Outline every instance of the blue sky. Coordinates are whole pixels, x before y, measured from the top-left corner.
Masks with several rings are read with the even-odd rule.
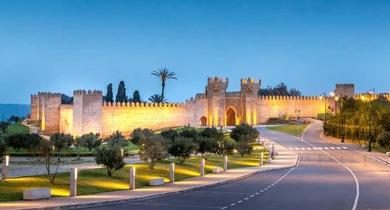
[[[298,88],[306,95],[315,95],[333,90],[335,83],[346,82],[356,84],[358,91],[366,91],[372,88],[382,91],[390,91],[390,1],[383,0],[365,1],[323,1],[319,0],[293,1],[206,0],[160,0],[125,1],[113,0],[91,0],[9,1],[1,0],[0,8],[0,103],[29,103],[29,94],[39,91],[55,91],[71,94],[74,89],[105,89],[106,84],[113,82],[115,89],[120,80],[125,80],[128,91],[139,90],[143,99],[160,92],[160,82],[149,74],[152,71],[163,66],[177,73],[178,80],[167,83],[167,96],[170,101],[183,101],[198,92],[203,92],[208,77],[217,75],[230,78],[229,90],[239,90],[239,78],[249,76],[261,79],[264,86],[285,82],[290,87]]]

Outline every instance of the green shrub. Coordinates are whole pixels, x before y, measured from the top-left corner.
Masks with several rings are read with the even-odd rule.
[[[378,139],[376,139],[379,145],[385,148],[389,148],[390,144],[390,131],[385,131],[381,133],[380,133],[377,138]]]
[[[107,175],[111,177],[114,172],[124,167],[125,163],[123,157],[121,153],[121,149],[118,145],[113,147],[104,147],[97,149],[96,158],[96,163],[98,164],[102,164],[106,170],[107,174]]]
[[[146,161],[150,169],[154,169],[155,164],[159,161],[164,159],[168,156],[167,149],[167,143],[165,139],[163,137],[155,135],[145,139],[141,139],[140,145],[139,155],[141,160]]]
[[[168,153],[174,156],[178,159],[181,164],[185,162],[186,159],[190,158],[191,154],[195,151],[196,147],[196,146],[191,138],[179,137],[177,137],[171,142],[168,149]]]
[[[136,145],[139,145],[139,142],[143,139],[145,139],[151,137],[153,135],[153,131],[150,129],[146,129],[138,128],[134,130],[131,135],[131,142]]]
[[[29,128],[28,127],[23,125],[19,123],[13,123],[15,124],[10,124],[6,129],[6,133],[7,135],[22,134],[29,134],[30,132]]]

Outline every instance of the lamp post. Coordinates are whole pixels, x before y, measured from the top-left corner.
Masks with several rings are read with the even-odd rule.
[[[324,93],[321,95],[321,99],[325,100],[324,101],[324,128],[326,127],[327,117],[327,97],[326,93]],[[324,132],[325,134],[326,136],[326,132]]]
[[[339,105],[340,113],[341,117],[340,115],[341,133],[341,143],[344,143],[345,139],[345,131],[344,124],[345,122],[344,123],[343,107],[342,109],[343,103],[343,97],[341,97],[337,95],[335,97],[335,103],[340,102],[338,103]],[[337,111],[335,111],[335,114],[337,114]],[[337,107],[336,105],[335,107]]]
[[[372,150],[372,136],[371,132],[372,110],[372,97],[375,93],[375,90],[373,89],[368,92],[369,96],[368,95],[369,105],[369,116],[368,133],[368,152],[371,152]]]

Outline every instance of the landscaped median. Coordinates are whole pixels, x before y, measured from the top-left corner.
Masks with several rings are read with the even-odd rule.
[[[283,125],[278,125],[266,127],[267,129],[271,130],[286,133],[295,136],[301,136],[303,132],[306,128],[309,125],[307,124],[281,124]]]
[[[194,190],[244,178],[257,173],[273,170],[283,169],[295,167],[298,160],[298,155],[275,143],[275,148],[277,152],[276,158],[262,167],[258,167],[260,150],[256,150],[252,155],[243,157],[236,155],[229,156],[229,167],[227,171],[219,174],[208,174],[203,177],[199,176],[200,157],[195,157],[188,160],[182,165],[176,164],[176,183],[168,183],[164,186],[146,187],[148,180],[157,177],[163,177],[168,181],[169,162],[163,162],[158,164],[152,172],[145,164],[134,165],[136,168],[136,183],[138,187],[136,190],[129,190],[128,180],[129,180],[129,166],[119,171],[111,178],[106,177],[103,170],[88,170],[79,172],[78,187],[78,193],[83,194],[83,188],[88,189],[105,189],[106,192],[89,195],[84,195],[73,197],[57,197],[49,200],[25,201],[4,202],[0,203],[0,208],[5,210],[26,209],[36,209],[70,207],[92,207],[98,205],[104,205],[108,203],[136,200],[148,199],[161,196],[165,196],[185,191]],[[224,157],[212,156],[206,162],[205,172],[210,172],[216,166],[222,166]],[[66,185],[68,184],[69,176],[65,174],[61,174],[64,196],[68,193]],[[26,188],[19,183],[19,189]],[[266,154],[265,159],[269,157]]]
[[[78,195],[87,195],[99,193],[129,189],[129,167],[132,165],[127,165],[123,168],[115,172],[112,177],[107,176],[105,169],[92,169],[79,171],[78,178]],[[10,178],[5,181],[0,182],[0,201],[8,201],[23,200],[23,189],[46,187],[50,187],[50,184],[46,176],[34,176],[14,178]],[[164,178],[165,182],[169,182],[169,162],[175,162],[175,159],[159,162],[152,171],[147,164],[142,163],[133,165],[136,169],[136,188],[146,187],[151,179],[159,177]],[[260,147],[250,155],[246,155],[242,158],[240,154],[229,155],[228,166],[229,169],[259,166],[260,151],[265,152],[265,159],[268,160],[268,154],[264,148]],[[201,175],[199,171],[201,157],[192,157],[182,164],[176,163],[175,170],[175,180],[180,181],[189,178]],[[69,196],[69,191],[70,173],[61,173],[57,175],[55,185],[51,186],[51,192],[53,197],[64,197]],[[205,173],[211,173],[213,168],[217,167],[223,167],[223,156],[211,155],[206,162]]]

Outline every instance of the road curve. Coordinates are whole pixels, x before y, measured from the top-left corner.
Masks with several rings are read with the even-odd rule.
[[[201,209],[218,209],[273,210],[277,209],[300,210],[304,209],[313,210],[352,210],[356,204],[356,209],[390,209],[390,186],[389,177],[390,171],[388,167],[375,161],[364,161],[364,155],[349,149],[343,145],[336,145],[320,139],[321,123],[315,121],[305,133],[303,139],[265,129],[259,128],[261,135],[271,139],[300,154],[300,164],[295,168],[262,173],[237,181],[205,189],[182,193],[175,195],[141,201],[134,201],[92,208],[96,209],[131,209],[154,210]],[[360,197],[356,203],[356,179],[359,181]],[[357,175],[355,179],[352,174]]]

